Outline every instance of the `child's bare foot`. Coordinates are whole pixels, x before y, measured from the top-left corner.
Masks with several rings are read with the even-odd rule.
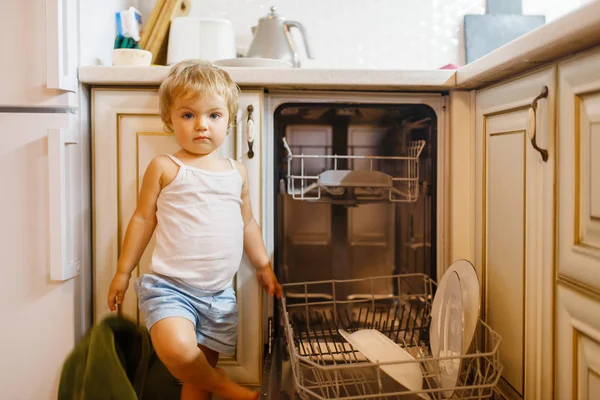
[[[219,389],[214,392],[215,394],[227,399],[236,400],[255,400],[259,399],[260,392],[250,390],[241,386],[234,382],[229,378],[224,370],[220,368],[215,368],[215,369],[222,379],[222,381],[219,385]]]

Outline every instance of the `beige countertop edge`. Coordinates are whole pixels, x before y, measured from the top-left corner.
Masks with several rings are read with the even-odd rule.
[[[400,89],[413,90],[449,90],[455,86],[455,70],[425,70],[421,71],[399,70],[364,70],[342,69],[319,69],[285,68],[281,69],[263,68],[242,68],[224,68],[238,85],[249,87],[285,88],[306,89],[359,89],[396,90]],[[164,66],[136,67],[82,66],[79,70],[79,80],[84,84],[109,86],[113,85],[124,86],[132,85],[141,86],[158,86],[167,75],[169,68]]]
[[[471,89],[483,87],[498,81],[527,71],[600,44],[600,1],[594,1],[584,5],[578,9],[536,29],[459,69],[456,75],[456,81],[458,88]]]

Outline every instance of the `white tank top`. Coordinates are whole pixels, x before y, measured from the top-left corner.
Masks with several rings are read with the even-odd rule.
[[[232,280],[239,267],[243,252],[243,238],[244,226],[241,210],[242,179],[233,160],[229,159],[232,169],[224,172],[212,172],[185,165],[174,156],[168,155],[180,167],[175,179],[161,190],[157,202],[157,211],[156,244],[153,252],[150,269],[159,274],[179,279],[200,289],[214,292],[222,290],[231,285]]]

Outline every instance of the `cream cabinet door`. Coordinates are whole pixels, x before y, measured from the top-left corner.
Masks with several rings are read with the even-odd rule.
[[[109,285],[115,270],[128,222],[136,207],[144,171],[151,160],[157,155],[176,152],[179,148],[172,134],[165,132],[159,114],[157,90],[122,90],[94,89],[92,99],[93,117],[92,125],[93,145],[94,251],[94,320],[98,322],[110,313],[106,299]],[[248,385],[259,385],[262,371],[262,295],[252,268],[245,255],[234,283],[238,299],[239,321],[237,345],[235,357],[221,357],[220,364],[235,381]],[[262,192],[260,175],[262,158],[261,129],[262,92],[242,92],[236,127],[219,150],[223,156],[234,157],[245,164],[248,172],[252,205],[256,220],[262,222]],[[133,289],[135,278],[149,271],[149,264],[154,244],[153,236],[134,273],[122,309],[124,315],[143,324],[144,318],[137,306],[137,298]],[[248,133],[253,139],[253,158],[248,157]],[[253,133],[247,130],[253,123]]]
[[[500,360],[504,368],[499,387],[508,398],[549,399],[552,391],[552,359],[553,249],[553,184],[555,155],[553,146],[554,126],[555,68],[549,68],[537,73],[490,88],[476,93],[476,194],[476,263],[482,288],[482,317],[501,335]],[[529,136],[533,131],[535,121],[536,144],[549,152],[549,160],[543,161],[540,153],[532,145]],[[535,98],[542,93],[544,87],[548,87],[548,96],[537,101],[536,118],[531,115],[531,105]]]
[[[559,80],[558,173],[558,276],[557,323],[557,399],[596,399],[600,394],[600,48],[560,63],[558,71]]]

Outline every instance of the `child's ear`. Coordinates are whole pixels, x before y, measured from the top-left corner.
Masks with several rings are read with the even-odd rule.
[[[170,115],[167,120],[166,118],[162,120],[163,124],[163,131],[167,133],[174,133],[174,131],[172,125],[172,121],[170,117]]]
[[[232,130],[234,130],[236,126],[236,122],[237,122],[235,117],[231,118],[230,117],[229,122],[227,127],[226,134],[229,135],[230,134]]]

